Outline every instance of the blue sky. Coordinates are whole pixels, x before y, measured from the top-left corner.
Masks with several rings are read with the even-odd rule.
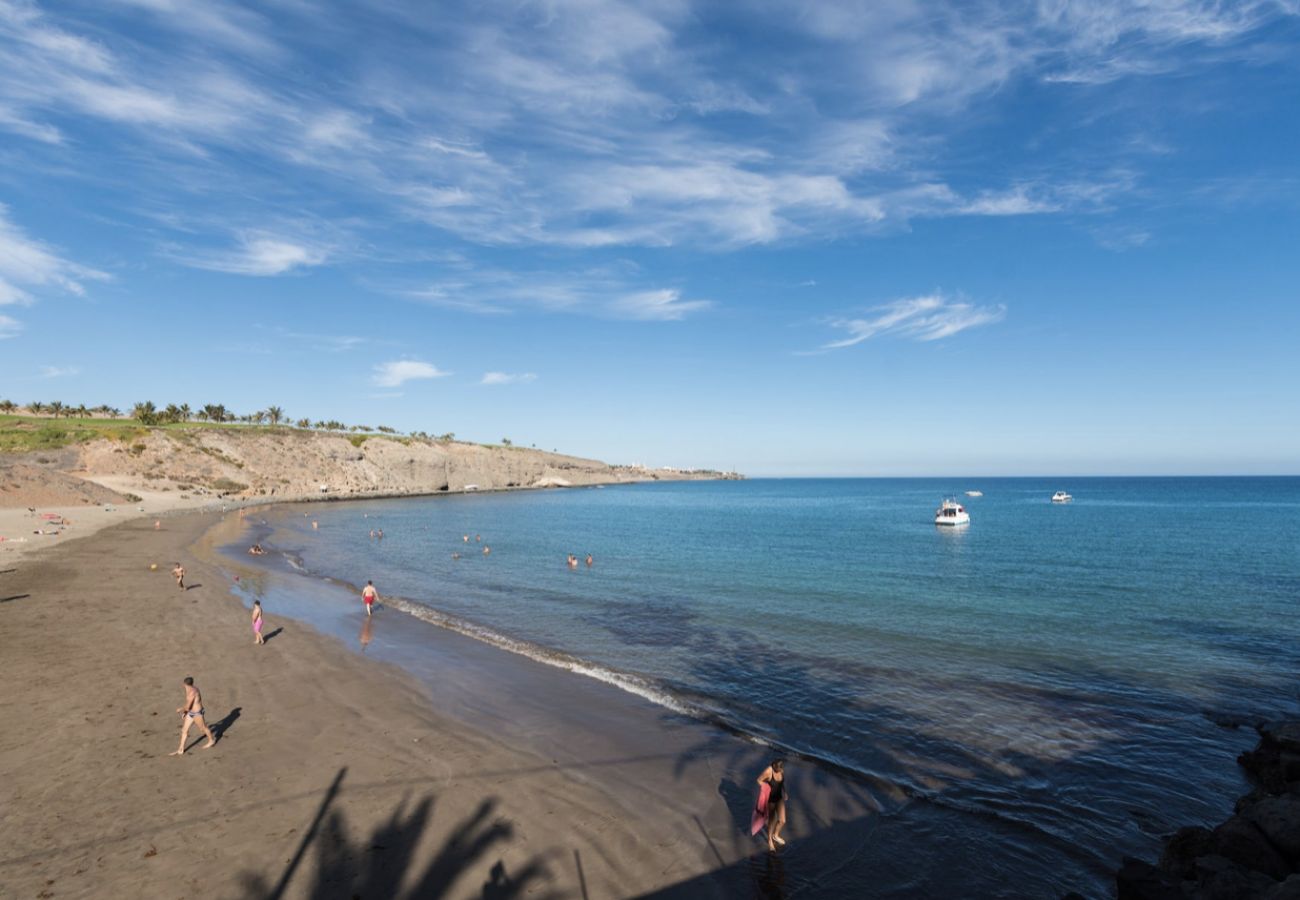
[[[536,445],[622,462],[732,467],[757,475],[1300,473],[1296,344],[1300,314],[1300,2],[1007,3],[594,0],[492,3],[110,0],[42,4],[0,0],[0,398],[80,403],[221,403],[243,412],[280,404],[289,414]]]

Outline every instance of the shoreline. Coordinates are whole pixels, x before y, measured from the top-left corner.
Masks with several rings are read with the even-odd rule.
[[[492,626],[455,615],[410,597],[385,593],[378,607],[391,606],[398,612],[425,625],[457,635],[498,652],[521,658],[563,674],[601,683],[627,696],[631,702],[646,702],[662,713],[688,719],[703,729],[712,729],[775,754],[822,769],[838,777],[881,788],[883,784],[900,795],[913,796],[908,786],[892,783],[877,774],[857,769],[848,762],[815,753],[747,729],[742,723],[730,721],[725,715],[673,694],[671,688],[640,675],[576,656],[568,652],[496,631]],[[268,543],[268,556],[246,562],[236,548],[245,541],[225,541],[221,547],[213,540],[207,549],[210,563],[261,572],[276,572],[276,560],[288,560],[287,551],[277,551],[275,543]],[[299,570],[290,562],[291,571],[277,573],[288,579],[302,579],[341,589],[353,597],[361,593],[361,585],[336,576]],[[245,530],[257,529],[267,535],[256,537],[256,543],[268,542],[278,526],[248,522]]]
[[[30,507],[23,502],[16,506],[0,506],[0,562],[11,562],[30,557],[57,544],[43,539],[65,537],[64,543],[93,535],[107,527],[149,517],[162,518],[194,514],[218,514],[233,510],[272,507],[282,504],[342,503],[381,500],[589,489],[647,484],[683,480],[743,480],[736,477],[703,478],[672,478],[666,477],[603,481],[579,484],[518,485],[485,488],[333,493],[223,498],[179,494],[174,496],[168,491],[151,491],[134,484],[126,485],[140,493],[137,501],[113,503],[56,504]],[[31,540],[31,524],[40,525],[46,513],[57,515],[76,531],[36,536],[42,540]],[[107,487],[120,478],[82,479],[97,487]],[[109,514],[113,519],[105,520],[99,514]]]
[[[399,896],[429,877],[458,897],[513,885],[573,896],[726,896],[764,876],[751,870],[757,844],[742,836],[735,820],[753,798],[729,773],[733,767],[752,777],[763,750],[701,733],[698,722],[673,753],[671,726],[652,717],[640,755],[608,756],[621,736],[608,733],[605,746],[569,747],[571,759],[539,757],[537,747],[563,745],[563,734],[522,742],[496,738],[487,715],[477,729],[439,712],[427,686],[392,664],[340,651],[337,641],[308,625],[269,611],[268,645],[254,647],[243,607],[199,546],[220,515],[171,516],[160,531],[131,520],[33,558],[5,577],[0,616],[5,681],[26,687],[0,701],[0,765],[6,773],[0,839],[15,850],[0,858],[0,887],[17,895],[146,895],[199,892],[253,897],[288,878],[287,896],[320,896],[324,886]],[[840,792],[823,788],[809,771],[799,819],[780,865],[822,869],[813,853],[798,850],[801,834],[863,833],[877,825],[870,797],[849,817]],[[217,748],[168,759],[178,729],[171,713],[183,674],[193,674],[220,734]],[[493,647],[483,670],[503,672],[499,692],[526,687]],[[187,566],[193,589],[179,593],[162,565],[177,557]],[[570,696],[572,673],[551,672],[556,702]],[[539,708],[528,728],[554,728],[552,712]],[[201,880],[193,869],[197,851],[207,864]],[[626,695],[619,694],[611,708],[627,709]],[[471,698],[483,685],[462,686]]]
[[[488,654],[507,654],[525,667],[541,666],[563,681],[574,675],[584,683],[594,682],[631,705],[644,704],[661,717],[679,717],[705,732],[716,732],[754,748],[799,762],[839,778],[869,786],[879,795],[910,796],[909,789],[876,774],[856,769],[850,763],[823,756],[745,728],[744,724],[730,721],[719,711],[704,708],[685,698],[673,695],[671,688],[642,676],[530,641],[495,631],[492,627],[450,613],[400,594],[385,593],[376,607],[377,613],[387,607],[427,628],[437,629],[486,649]],[[213,566],[225,566],[272,576],[272,580],[303,580],[309,584],[328,585],[352,598],[360,596],[361,585],[336,576],[299,570],[286,553],[267,540],[276,532],[276,526],[247,522],[243,529],[264,532],[267,537],[256,537],[257,542],[268,541],[268,556],[245,562],[237,548],[247,541],[207,541],[218,530],[214,527],[205,538],[206,551]],[[311,612],[292,616],[346,643],[343,635],[311,620]],[[410,674],[412,659],[407,655],[406,661],[395,663]],[[238,591],[251,600],[253,592]],[[287,571],[278,565],[289,561]]]

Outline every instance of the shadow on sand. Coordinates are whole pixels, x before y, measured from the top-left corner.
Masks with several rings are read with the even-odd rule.
[[[242,707],[235,707],[224,717],[220,720],[211,724],[210,727],[217,741],[223,740],[227,732],[239,718],[242,711]]]
[[[283,632],[283,627],[278,627],[263,636],[263,642],[268,643]]]
[[[454,825],[440,846],[422,846],[433,818],[435,799],[431,792],[416,800],[404,799],[385,821],[366,834],[354,836],[345,815],[336,805],[347,771],[346,766],[337,772],[295,851],[274,883],[261,873],[245,872],[241,877],[244,896],[250,900],[279,900],[287,895],[322,900],[338,898],[393,898],[399,900],[447,897],[454,886],[462,897],[469,888],[486,900],[513,900],[522,896],[550,900],[564,895],[546,888],[550,873],[545,860],[537,855],[511,873],[500,857],[484,871],[481,883],[459,884],[474,870],[485,864],[492,850],[513,835],[512,824],[497,817],[497,798],[485,798],[471,814]]]
[[[233,724],[240,716],[242,711],[242,707],[235,707],[222,719],[208,724],[213,735],[214,744],[220,742]],[[196,729],[192,728],[191,733],[196,735],[192,741],[185,747],[185,752],[189,751],[202,742],[206,742],[206,737]]]
[[[21,594],[0,598],[0,603],[9,602],[29,598],[31,594]]]

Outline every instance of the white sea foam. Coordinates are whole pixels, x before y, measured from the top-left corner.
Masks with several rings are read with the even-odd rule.
[[[696,708],[676,697],[666,690],[639,676],[615,670],[562,652],[510,637],[482,626],[453,617],[427,606],[400,598],[385,599],[385,604],[423,621],[550,666],[595,679],[680,714],[703,719],[712,719],[705,710]]]

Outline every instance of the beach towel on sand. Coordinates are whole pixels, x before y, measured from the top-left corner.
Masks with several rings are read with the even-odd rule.
[[[767,825],[768,814],[767,809],[771,786],[767,783],[762,783],[759,788],[758,798],[752,814],[751,825],[751,835],[755,835]]]

